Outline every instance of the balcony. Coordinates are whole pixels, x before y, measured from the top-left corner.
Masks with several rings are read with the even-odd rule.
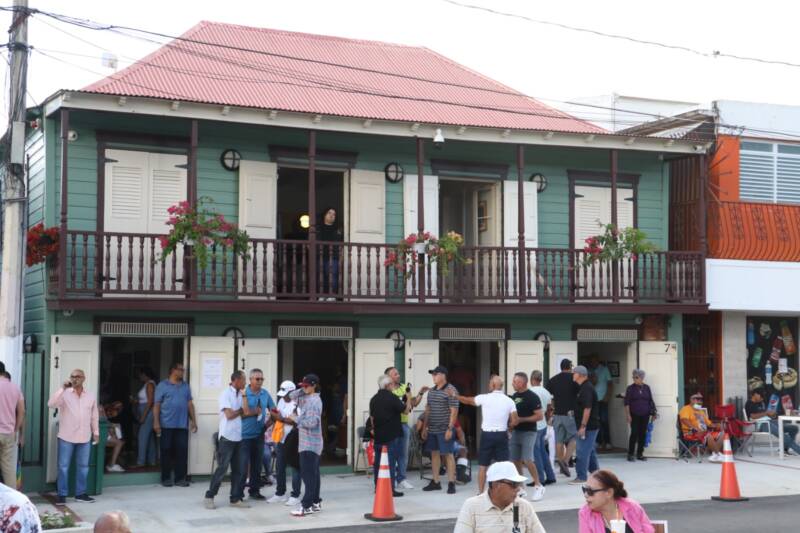
[[[710,258],[794,262],[800,261],[800,205],[788,205],[748,202],[721,202],[710,202],[708,210],[708,249]]]
[[[406,274],[383,262],[395,245],[319,242],[252,239],[248,259],[236,259],[227,249],[214,249],[205,268],[200,269],[188,246],[161,261],[159,235],[69,230],[57,267],[50,267],[50,308],[95,309],[105,308],[142,309],[308,310],[310,306],[326,305],[374,310],[412,308],[419,310],[420,305],[462,312],[476,312],[476,306],[490,306],[510,312],[541,312],[545,309],[574,310],[581,304],[599,309],[603,308],[654,311],[653,306],[705,307],[705,298],[702,254],[694,252],[659,252],[615,264],[585,264],[583,250],[540,248],[483,247],[463,249],[468,262],[451,264],[445,274],[436,263],[426,257]]]

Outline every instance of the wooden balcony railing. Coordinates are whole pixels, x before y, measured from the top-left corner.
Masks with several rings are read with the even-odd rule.
[[[67,248],[58,259],[64,262],[53,291],[71,297],[145,297],[206,299],[215,297],[296,301],[300,300],[449,303],[560,303],[585,302],[704,303],[703,256],[696,252],[658,252],[635,259],[628,258],[615,265],[603,263],[585,265],[583,250],[540,248],[527,248],[521,255],[518,248],[498,247],[464,248],[467,262],[450,264],[446,273],[429,258],[423,258],[424,284],[421,295],[417,268],[409,268],[406,273],[383,263],[394,245],[377,244],[317,242],[313,255],[308,241],[252,239],[249,258],[235,258],[227,248],[213,249],[206,268],[199,269],[189,246],[183,247],[162,261],[159,236],[128,233],[103,233],[69,230],[67,237]],[[309,277],[312,256],[316,260],[315,277]]]
[[[708,215],[708,230],[709,258],[729,259],[780,261],[800,261],[800,205],[773,204],[750,202],[721,202],[713,201],[709,204]]]

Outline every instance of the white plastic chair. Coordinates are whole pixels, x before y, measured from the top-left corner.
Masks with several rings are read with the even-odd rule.
[[[743,421],[754,424],[754,429],[748,442],[750,446],[749,456],[752,456],[753,449],[759,437],[767,439],[767,443],[770,448],[770,454],[778,452],[778,438],[770,432],[770,422],[767,420],[757,420],[753,421],[749,419],[748,415],[745,409],[743,407]]]

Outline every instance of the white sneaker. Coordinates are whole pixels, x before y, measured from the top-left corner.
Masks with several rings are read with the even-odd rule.
[[[545,492],[545,487],[542,485],[538,485],[533,488],[532,492],[531,501],[538,501],[542,500],[543,497]]]
[[[284,495],[276,495],[278,494],[274,495],[268,499],[267,498],[267,503],[279,503],[283,502],[287,500],[287,497]]]
[[[398,485],[402,488],[408,490],[414,489],[414,487],[408,480],[404,480]]]
[[[322,508],[321,506],[321,502],[317,503],[312,504],[312,509],[314,513],[316,513],[321,512]]]
[[[289,497],[285,504],[287,506],[292,507],[296,506],[300,504],[301,500],[299,497]]]
[[[712,455],[708,458],[709,462],[713,462],[716,463],[721,462],[721,456],[717,453],[712,453]]]
[[[125,469],[118,464],[114,464],[108,467],[105,469],[109,472],[125,472]]]

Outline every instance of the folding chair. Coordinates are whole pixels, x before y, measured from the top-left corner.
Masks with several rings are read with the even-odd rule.
[[[688,463],[690,458],[696,458],[699,463],[702,462],[702,457],[705,452],[705,447],[703,443],[685,439],[682,432],[680,418],[678,415],[676,424],[677,430],[677,435],[678,453],[676,460],[684,459]]]
[[[753,450],[758,438],[766,438],[770,449],[770,454],[778,452],[778,438],[770,432],[770,421],[766,420],[751,421],[748,416],[744,407],[743,412],[744,421],[754,424],[750,439],[748,441],[750,447],[748,453],[752,457]]]

